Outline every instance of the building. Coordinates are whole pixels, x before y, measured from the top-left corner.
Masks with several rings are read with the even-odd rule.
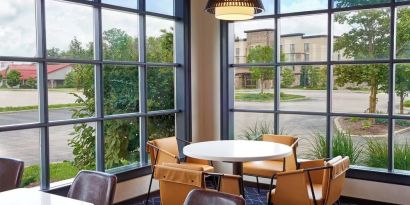
[[[3,77],[0,85],[7,84],[7,74],[11,71],[17,71],[20,73],[21,77],[20,76],[21,83],[18,87],[23,86],[21,85],[26,85],[29,79],[33,79],[33,80],[37,81],[37,64],[9,64],[0,71],[0,73]],[[64,81],[67,74],[71,72],[73,68],[72,64],[50,64],[47,66],[47,70],[48,88],[55,88],[64,85]]]
[[[327,57],[327,45],[328,35],[306,35],[303,33],[294,33],[292,34],[280,35],[280,47],[282,62],[315,62],[326,61]],[[243,64],[247,63],[247,57],[250,49],[254,48],[257,46],[269,46],[275,49],[274,41],[275,33],[275,29],[260,29],[256,30],[251,30],[245,31],[246,35],[246,38],[235,38],[234,47],[234,64]],[[256,80],[251,78],[249,68],[237,68],[235,71],[235,81],[237,89],[246,88],[259,88],[262,84]],[[296,85],[300,80],[301,73],[303,66],[292,66],[291,68],[294,72],[296,78],[294,84]],[[333,54],[333,59],[343,60],[343,53],[340,51]],[[273,80],[262,83],[265,88],[272,88]]]

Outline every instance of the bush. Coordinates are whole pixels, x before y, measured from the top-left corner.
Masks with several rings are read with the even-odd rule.
[[[244,130],[241,136],[244,139],[249,140],[253,140],[260,141],[263,134],[270,134],[274,133],[274,130],[271,124],[265,121],[257,121],[252,125],[248,127],[248,128]]]
[[[367,154],[365,160],[365,164],[370,167],[383,168],[387,168],[388,161],[387,156],[388,158],[388,145],[386,140],[380,139],[367,139]],[[406,144],[394,144],[394,168],[401,170],[410,170],[410,145],[406,140]]]
[[[351,164],[355,164],[359,162],[359,157],[363,150],[363,146],[359,143],[354,143],[350,134],[338,131],[333,135],[333,141],[332,150],[333,148],[332,156],[349,156]],[[326,137],[321,133],[317,133],[313,135],[312,140],[309,140],[309,147],[306,156],[311,159],[319,159],[327,157],[326,142]]]

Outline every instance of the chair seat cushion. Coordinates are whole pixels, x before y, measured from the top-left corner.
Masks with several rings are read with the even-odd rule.
[[[320,184],[313,184],[313,189],[315,194],[315,198],[317,203],[316,204],[318,205],[323,205],[324,203],[324,201],[322,193],[322,185]],[[310,185],[307,185],[308,193],[310,201],[311,199],[311,204],[315,204],[316,203],[314,203],[312,194],[311,190]],[[271,202],[275,201],[274,200],[275,194],[275,190],[277,189],[273,189],[271,192]],[[269,199],[269,196],[268,197]]]
[[[213,167],[209,165],[202,164],[198,164],[192,163],[182,162],[181,165],[192,167],[199,168],[203,168],[201,169],[205,172],[214,172],[214,167]]]
[[[270,160],[268,161],[259,161],[245,162],[243,165],[243,172],[245,175],[249,175],[265,177],[269,178],[273,176],[272,175],[283,171],[283,162],[281,161],[276,161]]]

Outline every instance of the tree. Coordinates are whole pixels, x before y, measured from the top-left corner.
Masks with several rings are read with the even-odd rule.
[[[36,79],[32,78],[34,77],[29,77],[26,82],[26,85],[27,87],[32,89],[37,87],[37,83]]]
[[[286,88],[288,88],[292,86],[295,80],[295,75],[292,69],[288,68],[284,68],[283,70],[282,68],[281,83],[281,87]]]
[[[405,98],[409,95],[410,87],[410,65],[406,64],[398,64],[396,67],[395,87],[396,94],[399,98],[400,102],[399,109],[400,107],[400,114],[404,114],[404,104]]]
[[[20,84],[21,80],[20,81],[21,75],[22,74],[18,71],[16,70],[12,70],[7,73],[7,84],[12,87],[14,87]]]
[[[306,66],[302,66],[301,70],[300,81],[300,86],[305,88],[309,86],[309,80],[308,71],[308,67]]]
[[[309,66],[307,70],[307,74],[309,79],[309,83],[308,87],[310,88],[317,89],[321,89],[325,88],[326,84],[326,69],[321,68],[319,67],[315,67]]]
[[[247,58],[247,62],[250,63],[266,63],[273,62],[273,48],[270,46],[261,46],[259,45],[253,48],[250,48]],[[274,76],[274,69],[270,68],[258,67],[254,67],[250,68],[251,77],[254,79],[259,80],[260,86],[260,93],[263,94],[264,92],[265,82],[268,80],[273,80]]]
[[[342,51],[347,58],[360,59],[380,59],[388,57],[389,49],[389,42],[390,38],[389,33],[389,19],[390,19],[388,10],[378,9],[372,10],[362,10],[352,14],[342,13],[335,15],[335,21],[341,24],[345,24],[345,23],[356,26],[348,32],[337,38],[334,47],[336,51]],[[335,67],[336,85],[343,86],[349,83],[351,83],[359,85],[364,83],[369,86],[370,92],[368,113],[376,113],[377,95],[380,89],[385,90],[387,84],[388,74],[386,65],[375,65],[339,65]]]
[[[384,0],[337,0],[336,3],[336,8],[350,7],[353,6],[363,5],[372,4],[385,3],[388,1]]]

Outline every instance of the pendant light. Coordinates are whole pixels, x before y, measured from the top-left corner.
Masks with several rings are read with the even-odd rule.
[[[209,0],[206,6],[205,11],[214,14],[217,19],[234,21],[237,20],[246,20],[254,18],[254,15],[263,12],[264,8],[261,0]]]

